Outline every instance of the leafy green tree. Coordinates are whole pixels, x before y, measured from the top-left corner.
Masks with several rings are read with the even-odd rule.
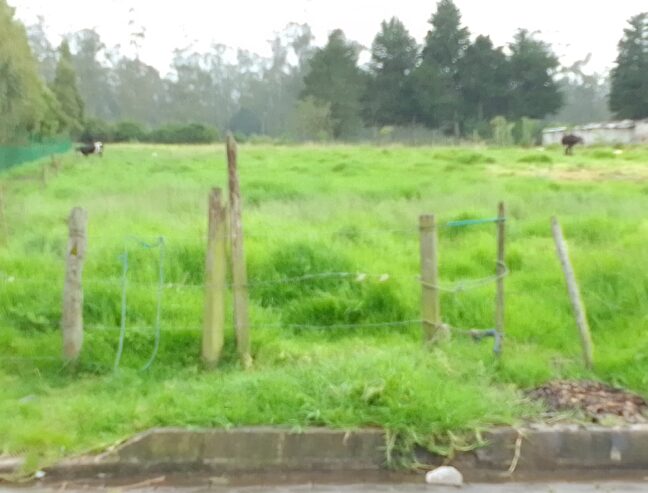
[[[79,134],[83,128],[84,105],[78,90],[76,73],[73,64],[68,41],[64,39],[59,48],[59,58],[54,79],[51,85],[52,90],[60,104],[62,112],[61,128],[69,130],[74,134]]]
[[[516,34],[513,41],[509,46],[511,52],[510,59],[510,88],[509,115],[514,119],[525,117],[541,119],[548,115],[556,113],[562,106],[563,98],[558,85],[554,78],[559,65],[558,59],[548,44],[536,39],[527,30],[521,29]]]
[[[119,108],[115,96],[115,89],[112,83],[114,78],[109,68],[100,61],[106,54],[106,48],[98,33],[91,29],[85,29],[73,34],[70,39],[71,46],[73,53],[72,60],[77,77],[78,89],[84,103],[84,113],[89,117],[107,120],[119,117]]]
[[[588,55],[585,59],[579,60],[568,66],[562,68],[560,72],[561,76],[558,83],[564,98],[564,105],[561,109],[552,119],[556,121],[571,124],[583,124],[600,121],[607,121],[612,117],[608,107],[608,97],[610,89],[608,77],[597,73],[589,73],[585,69],[591,57]]]
[[[27,32],[30,46],[33,53],[38,62],[40,75],[47,83],[51,82],[54,78],[57,62],[56,50],[52,45],[47,36],[44,16],[39,16],[37,23],[27,27]]]
[[[611,77],[610,108],[618,118],[640,119],[648,117],[648,12],[643,12],[629,19],[629,25],[624,31],[624,36],[618,46],[619,51],[615,67],[612,71]]]
[[[508,113],[507,101],[510,73],[508,61],[501,47],[496,49],[489,37],[479,35],[471,45],[466,48],[464,56],[459,60],[459,76],[463,106],[463,114],[465,118],[477,122],[490,121],[493,117]]]
[[[459,63],[469,44],[469,30],[461,25],[461,13],[452,0],[442,0],[437,4],[437,9],[429,21],[432,28],[427,34],[422,54],[419,75],[414,79],[417,83],[415,87],[424,109],[423,120],[428,125],[439,126],[459,137],[462,105],[461,99]]]
[[[14,9],[9,6],[5,0],[0,0],[0,143],[12,142],[26,138],[31,134],[39,132],[41,123],[47,109],[47,103],[44,98],[44,89],[39,75],[37,62],[30,49],[26,32],[24,26],[14,19]]]
[[[356,43],[347,41],[342,31],[338,29],[331,33],[326,46],[317,50],[310,61],[310,70],[304,80],[303,99],[310,96],[319,105],[329,105],[333,127],[333,134],[335,138],[350,136],[356,133],[361,126],[360,112],[361,108],[360,98],[364,89],[364,78],[357,64],[359,49]]]
[[[404,124],[412,121],[414,106],[411,76],[417,64],[418,52],[418,47],[415,39],[411,36],[402,22],[395,17],[390,20],[381,22],[381,29],[374,39],[372,46],[372,56],[369,68],[370,73],[364,99],[364,112],[369,122],[374,126],[379,125]]]
[[[121,119],[136,121],[144,124],[157,125],[167,116],[164,112],[166,107],[165,100],[165,84],[157,70],[139,59],[133,59],[125,57],[120,57],[113,70],[115,103],[118,108],[118,114]]]

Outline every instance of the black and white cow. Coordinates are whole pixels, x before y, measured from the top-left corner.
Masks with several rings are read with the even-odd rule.
[[[103,143],[99,141],[94,142],[85,144],[82,146],[77,147],[77,151],[81,152],[85,157],[91,154],[95,154],[101,157],[103,156]]]

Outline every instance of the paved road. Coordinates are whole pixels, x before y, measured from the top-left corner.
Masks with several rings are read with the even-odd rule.
[[[88,488],[70,487],[69,482],[45,487],[32,486],[16,488],[0,487],[0,493],[452,493],[641,493],[648,493],[648,481],[642,482],[602,482],[580,483],[534,483],[502,484],[477,484],[467,485],[462,488],[431,486],[423,484],[402,484],[376,485],[372,484],[352,485],[308,485],[236,487],[217,486],[207,487],[182,487],[178,488],[164,487],[156,488],[152,487],[146,488],[112,486],[105,488],[92,487]]]

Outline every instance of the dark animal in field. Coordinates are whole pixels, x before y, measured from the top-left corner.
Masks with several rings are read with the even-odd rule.
[[[573,147],[578,144],[584,144],[583,138],[573,134],[568,134],[563,137],[561,142],[564,147],[565,145],[565,155],[573,155]]]
[[[78,151],[86,157],[91,154],[96,154],[102,157],[103,153],[103,143],[98,141],[92,143],[88,143],[81,146],[77,147],[77,151]]]

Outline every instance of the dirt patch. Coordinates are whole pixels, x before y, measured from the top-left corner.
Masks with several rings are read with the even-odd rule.
[[[514,168],[492,167],[491,172],[499,176],[516,176],[540,178],[561,181],[599,182],[602,181],[631,181],[635,182],[648,180],[648,168],[619,168],[615,169],[601,168],[600,169],[584,167],[563,168],[559,167],[545,168],[531,167],[533,168]]]
[[[591,381],[572,381],[558,380],[553,381],[527,392],[527,395],[533,399],[542,401],[552,413],[575,411],[583,414],[587,419],[597,423],[610,418],[617,418],[629,423],[648,423],[648,403],[642,397],[622,389],[616,388],[603,383]]]

